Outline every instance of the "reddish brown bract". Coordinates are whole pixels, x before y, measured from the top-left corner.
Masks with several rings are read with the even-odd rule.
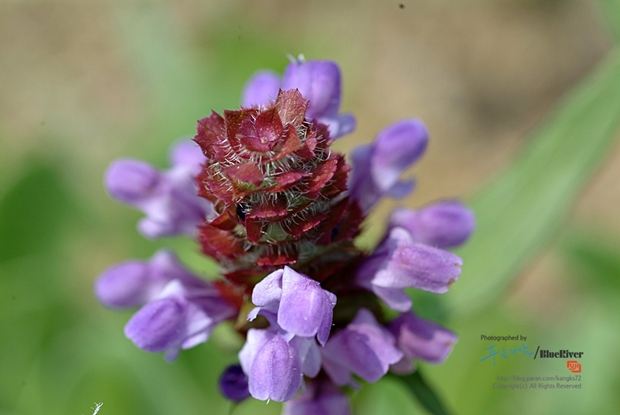
[[[198,178],[199,194],[213,203],[218,216],[205,222],[200,228],[199,239],[204,253],[214,258],[224,266],[224,273],[231,280],[251,284],[255,277],[264,275],[287,263],[300,271],[307,270],[322,255],[333,250],[335,244],[353,249],[352,240],[359,232],[359,225],[363,219],[361,211],[350,204],[345,192],[349,168],[342,155],[331,151],[328,127],[305,117],[307,102],[298,90],[280,91],[275,102],[271,105],[224,112],[224,117],[214,113],[198,122],[196,140],[208,159]],[[334,263],[333,271],[341,267]]]

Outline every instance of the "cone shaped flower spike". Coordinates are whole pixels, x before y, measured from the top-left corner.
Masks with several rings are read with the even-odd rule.
[[[116,265],[103,272],[94,286],[99,301],[111,308],[141,307],[127,323],[124,334],[137,346],[149,352],[163,352],[167,360],[174,360],[180,351],[206,341],[216,325],[229,320],[245,341],[239,353],[239,365],[231,365],[220,377],[220,391],[236,403],[248,397],[285,402],[284,414],[351,415],[345,386],[359,387],[361,381],[376,382],[391,369],[397,374],[414,371],[413,358],[438,364],[446,359],[457,339],[454,333],[414,314],[405,289],[414,288],[440,294],[446,292],[459,276],[463,260],[444,249],[465,243],[474,228],[473,213],[458,201],[444,201],[416,210],[401,208],[393,212],[385,235],[374,250],[364,251],[354,244],[367,213],[385,196],[401,198],[413,191],[413,180],[402,180],[402,174],[422,156],[429,142],[425,125],[417,119],[400,120],[381,131],[374,142],[357,148],[351,155],[352,165],[330,147],[334,140],[355,130],[355,119],[349,114],[341,114],[341,73],[334,61],[293,61],[281,76],[265,70],[253,76],[244,90],[241,109],[214,112],[198,121],[196,137],[173,146],[170,170],[159,170],[142,161],[123,159],[113,162],[106,175],[105,184],[111,196],[144,212],[138,228],[148,238],[185,234],[195,238],[202,253],[220,263],[220,278],[210,282],[184,267],[171,251],[161,250],[149,261],[131,260]],[[382,311],[384,305],[401,313],[391,322]]]

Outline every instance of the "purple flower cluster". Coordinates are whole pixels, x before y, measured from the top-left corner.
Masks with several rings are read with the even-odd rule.
[[[171,251],[163,250],[156,253],[149,262],[137,261],[129,261],[118,264],[105,271],[96,282],[95,290],[100,302],[112,308],[125,308],[142,307],[129,321],[125,328],[125,335],[141,349],[152,352],[165,352],[166,360],[174,360],[181,349],[187,349],[206,341],[214,327],[221,322],[237,315],[237,309],[223,298],[216,285],[194,275],[184,268]]]
[[[352,413],[343,386],[359,388],[359,381],[376,382],[390,370],[400,375],[415,370],[413,359],[437,364],[445,361],[458,337],[450,331],[415,314],[405,289],[412,288],[444,294],[460,275],[462,259],[446,250],[466,242],[474,227],[473,213],[457,200],[442,201],[416,210],[401,208],[392,212],[386,234],[372,252],[361,251],[352,244],[359,223],[382,197],[404,198],[413,191],[414,182],[400,179],[404,172],[423,155],[428,143],[426,128],[418,119],[397,121],[380,132],[373,143],[355,149],[346,189],[334,201],[333,208],[344,206],[356,214],[338,216],[343,219],[333,224],[318,213],[329,228],[321,229],[321,242],[330,234],[331,239],[316,246],[299,235],[290,244],[302,253],[278,267],[278,249],[271,250],[271,259],[259,279],[254,273],[244,278],[229,260],[219,261],[231,277],[209,283],[184,268],[170,251],[160,251],[149,261],[129,261],[111,267],[100,276],[94,289],[101,303],[113,308],[141,307],[125,326],[125,335],[141,349],[151,352],[164,352],[166,359],[173,360],[180,351],[206,341],[214,327],[223,321],[245,319],[249,322],[238,330],[246,341],[239,353],[239,365],[231,365],[220,377],[221,393],[236,402],[248,397],[285,402],[285,415],[343,415]],[[194,143],[184,141],[173,147],[171,168],[164,172],[138,160],[120,160],[112,163],[106,175],[106,186],[113,197],[145,212],[138,229],[149,238],[183,234],[197,236],[197,228],[209,220],[218,239],[209,246],[215,253],[232,252],[225,231],[245,235],[247,205],[239,204],[233,213],[200,196],[200,174],[207,162],[204,152]],[[296,60],[287,67],[282,78],[271,72],[260,72],[250,79],[242,99],[242,106],[258,112],[270,110],[275,103],[282,118],[291,107],[282,91],[297,89],[306,101],[305,120],[293,120],[300,135],[301,122],[323,128],[332,140],[355,129],[355,119],[350,114],[340,114],[341,80],[339,67],[333,62]],[[258,195],[271,174],[288,197],[295,197],[293,180],[303,180],[313,169],[284,174],[261,170],[258,174],[245,167],[233,171],[238,182]],[[271,223],[265,238],[292,238],[278,234],[273,226],[275,214],[263,214]],[[381,304],[400,313],[391,322],[383,315]],[[275,169],[295,162],[295,152],[289,154],[286,162],[274,162]],[[348,168],[340,167],[341,174],[325,185],[347,177]],[[244,247],[250,251],[264,240]],[[327,274],[320,266],[334,267]],[[326,175],[327,167],[314,170]],[[252,200],[270,200],[259,195]],[[269,123],[261,127],[268,134]]]
[[[105,183],[110,194],[115,198],[144,212],[146,217],[140,221],[138,226],[141,233],[148,238],[154,238],[184,234],[195,236],[197,227],[212,211],[212,206],[205,200],[197,197],[194,178],[198,173],[205,158],[199,148],[190,141],[182,141],[176,144],[171,152],[171,162],[172,166],[169,170],[162,172],[142,161],[129,159],[119,159],[112,163],[106,172]]]

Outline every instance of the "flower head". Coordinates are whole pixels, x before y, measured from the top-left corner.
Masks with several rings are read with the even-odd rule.
[[[359,147],[352,155],[352,166],[331,147],[334,139],[353,131],[356,121],[350,114],[341,114],[341,73],[335,62],[294,60],[281,76],[264,70],[252,77],[244,92],[241,109],[214,113],[199,120],[194,141],[175,145],[169,170],[163,172],[141,161],[121,160],[113,163],[106,174],[106,187],[114,197],[143,211],[146,215],[138,227],[148,237],[184,234],[195,236],[203,254],[219,262],[221,279],[208,282],[186,269],[169,251],[161,251],[148,261],[127,261],[103,272],[94,289],[101,302],[112,308],[141,307],[126,325],[125,335],[139,347],[149,352],[162,352],[172,361],[180,351],[206,341],[215,326],[229,319],[246,342],[239,353],[239,364],[228,367],[220,377],[220,389],[229,400],[240,401],[250,396],[263,400],[284,401],[287,415],[350,415],[350,408],[343,386],[359,386],[359,381],[376,382],[391,369],[398,373],[414,370],[411,360],[420,359],[435,363],[445,360],[457,338],[452,332],[413,314],[406,289],[414,288],[442,294],[459,278],[462,260],[444,249],[464,243],[474,228],[473,214],[458,201],[445,201],[416,210],[398,209],[392,214],[387,232],[375,250],[365,251],[354,244],[366,214],[385,196],[401,198],[413,191],[413,181],[401,179],[406,169],[420,158],[429,142],[425,126],[418,119],[399,120],[379,133],[374,143]],[[382,312],[381,302],[402,314],[392,321]]]

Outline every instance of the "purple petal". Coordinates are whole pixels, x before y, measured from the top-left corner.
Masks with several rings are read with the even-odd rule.
[[[183,266],[177,257],[172,251],[165,249],[161,249],[154,254],[149,261],[152,273],[155,279],[160,279],[168,282],[176,279],[182,282],[185,287],[199,287],[204,289],[205,287],[210,286],[210,283],[193,274]]]
[[[331,293],[322,289],[319,283],[302,274],[298,273],[289,267],[285,267],[270,274],[254,287],[252,295],[252,302],[259,307],[253,310],[248,316],[251,321],[260,313],[269,319],[272,313],[277,313],[277,323],[274,325],[294,335],[304,337],[312,337],[317,336],[320,343],[324,345],[328,338],[331,327],[334,307],[336,303],[336,297]]]
[[[390,234],[388,244],[393,244],[390,255],[381,268],[372,279],[372,284],[382,287],[395,288],[416,288],[436,293],[445,293],[451,284],[457,280],[461,272],[462,260],[457,256],[447,251],[421,244],[413,243],[407,231],[401,228],[394,228]]]
[[[397,347],[404,352],[405,356],[410,359],[420,359],[435,364],[443,363],[451,352],[454,344],[457,340],[456,334],[437,324],[431,321],[423,319],[411,312],[401,315],[390,324],[389,329],[396,338]]]
[[[285,330],[298,336],[307,337],[312,337],[316,335],[320,343],[324,345],[328,338],[331,327],[334,307],[336,303],[336,296],[321,288],[318,282],[296,272],[285,266],[282,279],[282,295],[278,312],[278,324]]]
[[[291,399],[297,392],[302,382],[302,362],[295,348],[279,335],[273,335],[255,351],[249,375],[249,391],[254,398],[261,400],[272,400],[281,402]]]
[[[161,172],[146,163],[135,160],[118,160],[112,163],[106,174],[105,182],[108,190],[113,197],[144,212],[146,217],[139,222],[139,229],[143,235],[152,238],[182,234],[195,235],[197,226],[207,217],[213,215],[213,209],[211,203],[197,195],[197,186],[195,182],[195,176],[199,172],[202,161],[207,160],[193,142],[187,140],[174,145],[171,156],[174,165],[171,169]]]
[[[253,75],[247,83],[243,93],[242,102],[242,107],[262,106],[274,101],[277,97],[280,86],[280,80],[278,75],[271,71],[260,71]]]
[[[341,353],[340,349],[345,349],[340,343],[331,353],[335,355],[334,359],[330,359],[327,355],[325,349],[321,349],[322,359],[322,365],[325,372],[334,384],[341,386],[347,385],[356,388],[360,385],[352,378],[352,370],[346,365],[344,361],[338,360],[338,353]],[[326,344],[329,345],[330,341]]]
[[[160,352],[165,351],[176,345],[180,346],[180,339],[179,332],[183,329],[184,323],[188,313],[188,303],[179,298],[172,297],[153,301],[147,304],[130,319],[125,328],[125,335],[135,343],[137,347],[150,352]]]
[[[306,114],[307,118],[319,118],[323,117],[332,118],[337,118],[339,110],[341,95],[341,79],[340,70],[337,64],[331,61],[294,61],[285,70],[282,80],[282,90],[298,89],[301,93],[309,102]]]
[[[284,406],[282,415],[351,415],[351,408],[347,396],[344,394],[328,380],[314,380],[309,382],[307,387],[300,396],[286,402]]]
[[[390,187],[384,189],[373,179],[371,166],[374,155],[374,149],[372,145],[363,145],[355,148],[351,154],[353,168],[349,184],[349,192],[352,199],[358,202],[361,209],[366,213],[384,196],[401,199],[407,196],[414,190],[415,184],[414,180],[397,181]]]
[[[398,291],[404,288],[416,288],[436,293],[443,293],[447,291],[451,284],[457,280],[461,272],[462,260],[457,256],[449,252],[422,244],[415,243],[409,233],[404,228],[394,228],[373,254],[367,259],[359,269],[356,278],[358,285],[374,292],[385,301],[392,308],[402,312],[407,311],[410,306],[410,302],[406,300],[404,292]]]
[[[158,298],[149,302],[144,306],[130,319],[125,328],[125,335],[135,343],[137,347],[150,352],[166,352],[166,360],[174,360],[178,354],[180,349],[186,349],[206,341],[215,325],[224,320],[232,317],[237,313],[236,309],[220,296],[218,290],[207,282],[202,282],[202,286],[193,287],[184,285],[181,280],[171,280],[161,292]]]
[[[275,331],[271,330],[253,329],[249,329],[247,335],[246,341],[239,353],[239,361],[244,372],[248,375],[251,371],[252,365],[259,350],[271,339],[276,335]]]
[[[415,180],[412,179],[400,181],[394,184],[390,189],[386,191],[384,195],[396,199],[402,199],[406,197],[414,191],[415,185]]]
[[[161,217],[147,217],[139,221],[138,228],[141,234],[148,238],[153,239],[166,236],[171,236],[184,233],[189,234],[190,232],[185,229],[182,231],[178,230],[178,226],[173,222],[166,221],[168,218],[164,214],[158,215]],[[161,208],[156,210],[161,210],[162,212],[172,210],[165,206],[161,206]]]
[[[362,145],[355,148],[351,154],[352,165],[353,167],[349,182],[349,192],[352,199],[358,202],[363,212],[368,212],[373,205],[380,199],[383,193],[376,185],[372,179],[370,170],[371,160],[373,152],[372,145]]]
[[[395,340],[391,334],[377,322],[372,313],[365,309],[360,309],[352,322],[344,329],[332,336],[322,351],[325,369],[336,385],[344,385],[350,377],[351,372],[369,382],[374,382],[380,379],[387,371],[390,365],[396,363],[403,357],[403,353],[394,346]]]
[[[230,400],[236,402],[240,402],[251,396],[248,387],[248,377],[243,371],[240,365],[231,365],[221,374],[219,381],[219,387],[222,394],[223,395]]]
[[[170,156],[170,161],[173,166],[180,167],[189,171],[194,175],[198,174],[202,166],[207,160],[198,144],[192,140],[181,140],[173,146]]]
[[[138,261],[128,261],[113,266],[109,268],[101,274],[95,284],[95,292],[97,297],[102,304],[112,308],[127,308],[141,305],[145,303],[149,300],[149,290],[143,289],[147,286],[149,277],[149,267],[147,263]],[[166,284],[162,280],[160,289]]]
[[[147,163],[141,161],[129,159],[120,159],[113,162],[106,171],[105,180],[106,187],[112,196],[118,200],[125,203],[134,205],[140,203],[151,196],[157,189],[161,179],[161,175],[157,170]]]
[[[403,357],[401,360],[395,363],[390,366],[390,371],[395,374],[400,375],[404,375],[412,373],[417,369],[413,362],[406,357]]]
[[[416,119],[410,119],[397,122],[382,130],[378,135],[373,146],[373,156],[371,162],[371,172],[374,182],[382,189],[386,191],[397,183],[401,174],[411,165],[416,162],[425,151],[428,141],[428,136],[425,127],[422,122]]]
[[[285,270],[276,270],[261,280],[254,288],[252,292],[252,301],[256,306],[263,307],[268,305],[271,303],[279,301],[282,295],[282,277]]]
[[[388,307],[394,310],[404,312],[410,310],[412,303],[411,297],[405,292],[403,288],[397,288],[383,287],[375,285],[370,285],[366,287],[376,294],[379,298],[385,302]]]
[[[393,212],[390,221],[390,227],[401,227],[410,232],[414,239],[418,242],[442,248],[454,247],[462,244],[469,238],[475,226],[474,213],[459,201],[443,201],[423,208],[417,211],[406,209],[398,209]]]
[[[310,339],[297,337],[291,341],[294,341],[300,339],[308,343],[309,346],[302,356],[303,356],[303,366],[302,370],[304,375],[312,378],[317,376],[321,368],[321,361],[322,361],[319,347],[314,339]]]
[[[109,307],[116,308],[126,308],[140,306],[157,297],[161,292],[167,283],[175,279],[181,280],[184,284],[192,286],[200,286],[204,283],[197,277],[188,272],[178,261],[172,252],[165,250],[160,250],[148,261],[127,261],[111,267],[102,273],[95,284],[95,293],[100,302]]]
[[[153,238],[183,234],[195,235],[197,226],[213,211],[210,202],[197,196],[193,176],[187,171],[176,171],[171,174],[166,175],[157,191],[151,198],[135,205],[147,215],[139,223],[139,229],[143,235]]]
[[[349,134],[355,130],[356,126],[356,120],[354,116],[350,114],[343,114],[335,118],[327,118],[323,117],[318,119],[320,123],[326,124],[329,128],[330,134],[330,138],[335,139],[345,135]]]
[[[357,201],[364,212],[368,212],[381,197],[386,196],[402,198],[408,195],[413,189],[414,181],[400,181],[400,177],[404,171],[420,157],[426,149],[428,138],[425,127],[419,120],[411,119],[397,122],[380,132],[374,143],[356,148],[352,154],[352,161],[353,167],[349,185],[351,198]]]

